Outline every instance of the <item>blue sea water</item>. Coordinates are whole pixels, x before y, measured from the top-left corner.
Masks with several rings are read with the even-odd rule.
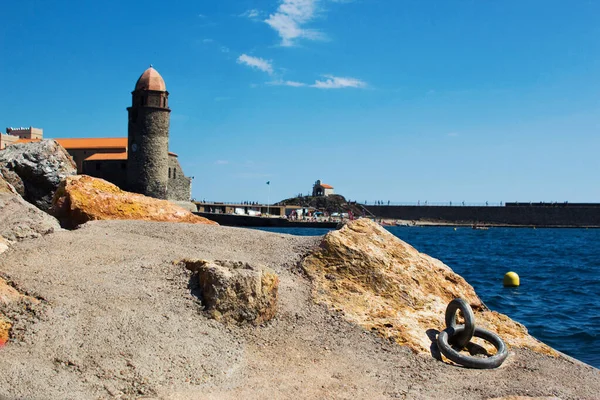
[[[387,227],[391,233],[423,252],[442,261],[467,280],[488,307],[524,324],[532,335],[556,349],[600,369],[600,229],[551,229],[491,228],[487,230],[474,230],[470,228],[434,227]],[[305,236],[326,234],[329,229],[299,228],[262,228],[266,230]],[[520,277],[521,286],[517,288],[504,288],[502,284],[503,276],[507,271],[516,271]]]

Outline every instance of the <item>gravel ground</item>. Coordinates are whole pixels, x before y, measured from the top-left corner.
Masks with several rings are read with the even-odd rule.
[[[564,399],[600,399],[600,371],[565,357],[556,359],[526,351],[513,351],[500,369],[487,371],[471,370],[448,365],[429,357],[420,356],[347,322],[338,314],[313,303],[310,296],[310,284],[297,267],[298,262],[320,239],[227,227],[131,221],[101,221],[89,223],[74,231],[64,231],[18,243],[0,256],[0,270],[22,290],[43,300],[40,306],[8,311],[16,320],[13,340],[0,350],[0,395],[10,399],[106,399],[110,398],[185,399],[432,399],[484,399],[509,395],[554,396]],[[190,274],[178,261],[185,258],[226,259],[265,264],[280,275],[279,316],[261,327],[227,326],[207,318],[188,287]]]

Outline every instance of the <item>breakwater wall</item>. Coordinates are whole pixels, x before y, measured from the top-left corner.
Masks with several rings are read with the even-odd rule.
[[[562,203],[557,205],[549,204],[545,205],[540,203],[532,204],[508,203],[504,206],[390,206],[364,205],[363,207],[378,218],[396,219],[439,223],[460,224],[481,224],[505,226],[567,227],[600,227],[600,204],[566,204]]]
[[[272,227],[293,228],[297,227],[306,228],[334,228],[337,226],[337,222],[311,222],[293,221],[283,218],[274,218],[250,216],[216,213],[194,212],[194,214],[201,216],[216,222],[224,226],[249,227]]]

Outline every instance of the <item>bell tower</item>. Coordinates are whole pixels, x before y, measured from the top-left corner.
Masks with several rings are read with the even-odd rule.
[[[132,106],[127,108],[129,117],[128,129],[127,190],[155,198],[166,199],[169,167],[168,160],[168,148],[170,113],[171,111],[168,107],[168,94],[163,77],[151,66],[139,77],[132,95]]]

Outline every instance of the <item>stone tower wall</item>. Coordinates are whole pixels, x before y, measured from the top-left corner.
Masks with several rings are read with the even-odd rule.
[[[168,145],[170,110],[163,108],[143,106],[134,106],[129,109],[128,162],[127,174],[128,190],[156,198],[167,199],[169,158],[168,153]],[[136,148],[134,151],[134,143]]]
[[[185,176],[176,156],[169,156],[169,169],[168,192],[167,196],[169,200],[182,201],[190,201],[191,197],[191,178]]]

